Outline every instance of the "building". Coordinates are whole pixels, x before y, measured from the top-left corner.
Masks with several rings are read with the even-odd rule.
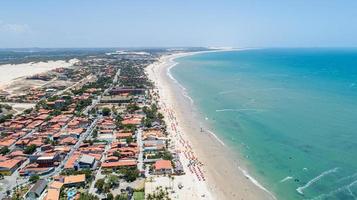
[[[11,159],[9,160],[1,161],[0,164],[0,174],[5,175],[10,175],[21,166],[21,165],[25,159]]]
[[[60,190],[56,189],[54,189],[50,188],[49,190],[48,188],[48,192],[45,198],[45,200],[59,200],[60,196]]]
[[[116,95],[113,95],[111,96],[103,96],[101,99],[101,103],[129,103],[133,100],[132,99],[131,97]]]
[[[39,198],[42,194],[46,188],[47,186],[47,181],[43,179],[39,179],[41,180],[38,180],[34,186],[30,189],[26,195],[26,199],[32,200],[32,199],[34,200]]]
[[[122,161],[109,162],[105,162],[101,164],[102,168],[115,168],[128,167],[132,167],[137,166],[137,161],[135,160],[120,160]]]
[[[124,87],[115,87],[117,88],[113,88],[109,93],[112,95],[115,95],[128,94],[128,93],[132,95],[141,95],[145,94],[145,92],[146,90],[142,88],[138,88]]]
[[[159,160],[155,162],[154,167],[154,173],[159,175],[164,174],[172,174],[173,168],[172,164],[170,160]]]
[[[85,174],[79,174],[81,175],[77,175],[65,176],[64,179],[64,186],[68,187],[79,186],[83,186],[85,183]]]
[[[50,153],[52,154],[47,154],[41,155],[41,156],[37,158],[36,163],[38,163],[40,167],[50,167],[58,164],[56,163],[60,161],[60,154],[58,153]]]
[[[82,155],[81,155],[77,162],[75,166],[78,169],[76,170],[81,169],[88,169],[93,168],[93,167],[95,164],[95,158],[93,156],[89,156],[89,155],[84,154]]]

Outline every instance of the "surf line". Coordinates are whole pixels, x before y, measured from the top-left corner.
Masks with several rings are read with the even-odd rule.
[[[244,176],[248,179],[255,185],[262,190],[269,194],[273,199],[277,200],[277,198],[267,189],[262,185],[255,179],[251,176],[250,175],[247,171],[243,169],[239,166],[238,165],[238,169],[242,172]]]
[[[335,194],[345,191],[346,189],[349,194],[350,195],[355,199],[356,199],[355,195],[352,192],[350,188],[356,184],[357,182],[357,180],[354,181],[347,185],[341,186],[343,187],[338,188],[335,190],[328,192],[330,193],[322,194],[320,195],[311,199],[308,200],[321,200],[323,198],[332,197],[330,196],[337,195]]]
[[[190,103],[193,104],[194,104],[194,100],[188,95],[186,91],[187,91],[185,87],[178,82],[172,75],[170,70],[175,66],[178,64],[178,63],[174,61],[171,59],[170,58],[170,62],[173,62],[171,66],[167,68],[167,72],[166,73],[173,82],[179,86],[180,89],[181,87],[182,95],[188,99],[189,99]]]
[[[226,146],[224,142],[220,139],[218,137],[216,134],[209,130],[206,131],[211,134],[221,145]]]
[[[279,183],[282,183],[288,180],[293,179],[293,177],[292,176],[288,176],[283,179],[279,181],[281,182]]]
[[[337,172],[339,168],[337,167],[332,169],[331,169],[323,172],[319,175],[309,181],[303,186],[297,188],[296,190],[299,194],[303,194],[303,190],[304,190],[313,184],[318,181],[325,176],[329,174]]]

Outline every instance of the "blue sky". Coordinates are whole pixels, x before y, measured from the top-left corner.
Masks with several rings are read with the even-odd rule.
[[[357,47],[357,0],[215,0],[116,0],[35,0],[5,0],[0,2],[0,48],[21,47],[125,47],[196,46],[268,47],[319,47],[323,46],[334,47]]]

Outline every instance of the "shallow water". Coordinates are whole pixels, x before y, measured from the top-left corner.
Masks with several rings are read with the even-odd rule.
[[[357,49],[264,49],[200,54],[176,59],[180,63],[170,70],[173,75],[187,90],[188,95],[193,99],[194,103],[207,120],[214,128],[213,132],[227,145],[246,158],[251,167],[251,173],[280,199],[353,199],[357,197]]]

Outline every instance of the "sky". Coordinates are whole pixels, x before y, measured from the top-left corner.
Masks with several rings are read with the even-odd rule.
[[[57,0],[33,0],[29,1],[17,0],[0,0],[0,48],[44,47],[42,48],[69,47],[166,47],[199,46],[261,47],[357,47],[357,0],[210,0]]]

